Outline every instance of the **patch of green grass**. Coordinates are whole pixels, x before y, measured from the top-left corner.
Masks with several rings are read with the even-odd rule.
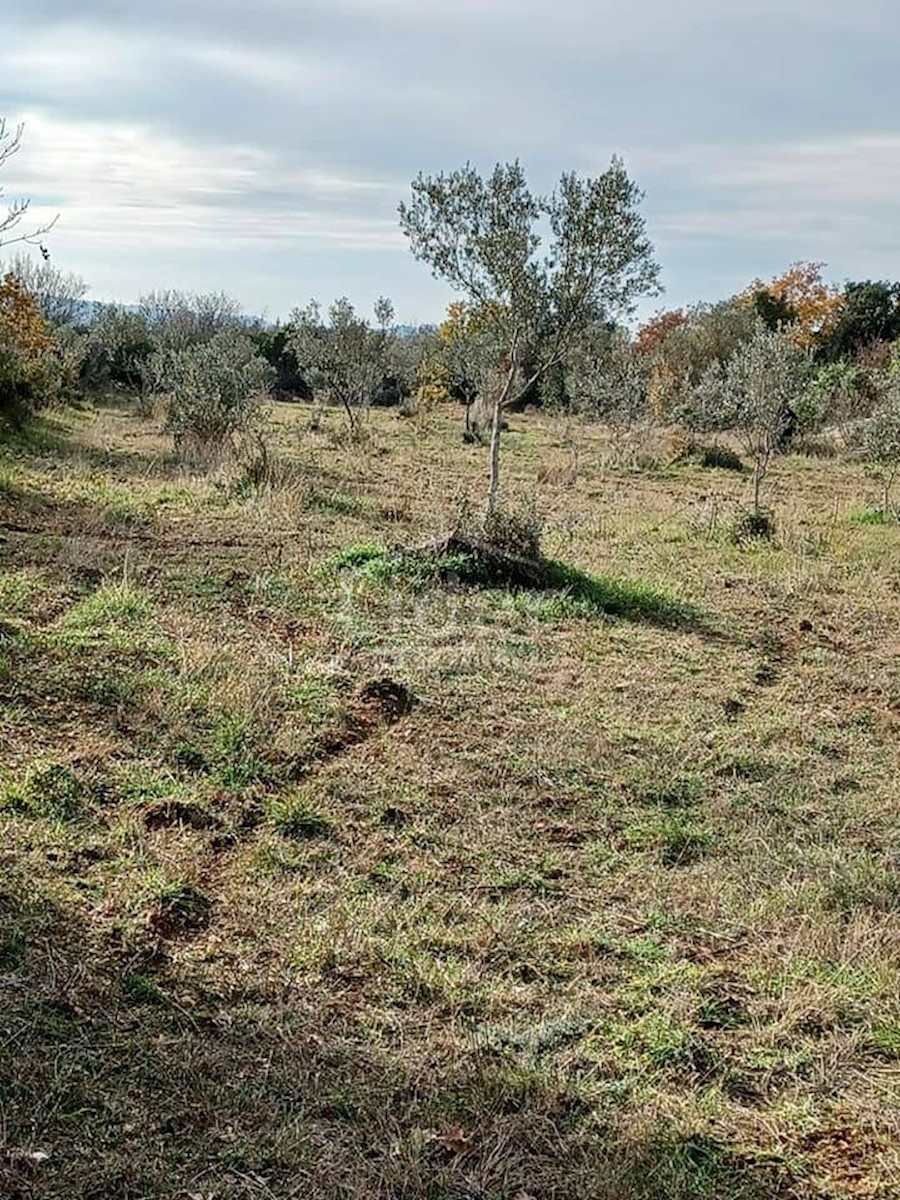
[[[697,621],[699,615],[694,607],[678,599],[663,587],[643,581],[595,576],[556,560],[545,560],[538,565],[545,578],[545,585],[539,588],[511,584],[507,589],[497,582],[485,562],[475,554],[441,554],[433,556],[394,552],[380,545],[368,543],[349,547],[330,558],[326,565],[332,569],[356,568],[382,583],[401,581],[415,587],[424,587],[452,578],[461,584],[480,588],[499,589],[524,597],[523,608],[545,620],[604,615],[670,626]]]
[[[13,570],[0,572],[0,612],[19,617],[24,616],[43,589],[43,584],[38,574],[32,570]]]
[[[847,915],[859,910],[870,910],[878,912],[891,913],[900,911],[900,872],[873,862],[863,861],[846,867],[840,877],[829,883],[824,896],[825,907]]]
[[[51,764],[45,767],[30,770],[20,782],[8,782],[0,791],[0,811],[22,814],[32,818],[60,822],[74,821],[82,816],[89,801],[97,796],[97,788],[89,784],[70,767],[63,764]]]
[[[27,951],[27,939],[21,931],[16,929],[0,929],[0,971],[9,971],[17,969],[24,963]]]
[[[702,797],[706,785],[702,776],[673,770],[671,774],[659,767],[642,765],[632,771],[626,782],[626,790],[635,802],[642,805],[664,809],[681,809],[693,807]]]
[[[252,719],[243,714],[225,714],[214,723],[210,739],[208,759],[215,777],[227,788],[238,790],[268,777],[268,769],[259,753],[259,736]]]
[[[900,1061],[900,1023],[894,1023],[877,1026],[870,1035],[870,1042],[874,1051],[882,1058],[892,1061]]]
[[[896,514],[879,509],[865,508],[851,513],[847,518],[850,523],[856,525],[885,526],[897,524]]]
[[[358,515],[364,512],[367,506],[364,499],[360,497],[337,492],[324,492],[313,489],[308,492],[305,497],[305,506],[308,510],[347,516]]]
[[[270,806],[269,811],[274,826],[284,837],[294,840],[302,840],[333,837],[336,831],[333,822],[316,809],[304,794],[278,798]]]
[[[672,814],[653,820],[644,820],[633,825],[626,831],[626,840],[633,846],[640,849],[655,849],[662,864],[667,867],[680,867],[689,865],[704,857],[715,841],[708,829],[678,814]]]

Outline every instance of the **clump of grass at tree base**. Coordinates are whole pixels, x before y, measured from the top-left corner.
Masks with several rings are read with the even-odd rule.
[[[774,517],[769,511],[761,510],[741,510],[733,520],[730,531],[730,539],[737,545],[749,544],[755,542],[770,541],[775,537],[776,525]]]
[[[658,585],[624,578],[595,576],[557,560],[541,559],[519,575],[513,562],[505,573],[498,573],[496,561],[479,553],[477,549],[442,553],[418,552],[369,543],[349,547],[331,557],[325,565],[331,570],[358,569],[367,577],[384,584],[400,583],[417,589],[448,582],[481,589],[509,589],[515,594],[527,593],[548,606],[535,612],[547,619],[570,617],[608,616],[673,626],[698,620],[700,614],[693,606],[679,599]]]

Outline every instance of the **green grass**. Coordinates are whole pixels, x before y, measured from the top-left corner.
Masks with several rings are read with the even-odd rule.
[[[420,589],[450,579],[464,585],[508,592],[515,597],[515,606],[539,619],[549,621],[602,615],[669,625],[696,621],[700,615],[693,606],[678,599],[663,587],[642,581],[623,578],[594,576],[560,561],[548,560],[542,564],[547,583],[540,589],[517,586],[505,587],[496,584],[491,575],[476,557],[464,554],[441,554],[431,557],[398,553],[377,544],[366,543],[347,547],[327,560],[326,568],[337,571],[355,568],[382,584],[399,583]]]
[[[781,456],[771,466],[778,542],[740,544],[696,533],[713,478],[692,462],[668,471],[610,470],[606,431],[522,413],[502,465],[510,495],[532,495],[543,522],[544,587],[498,584],[473,555],[429,558],[390,551],[402,510],[411,542],[427,542],[482,499],[485,451],[461,443],[455,406],[409,421],[373,411],[364,446],[309,432],[305,406],[275,405],[269,429],[284,481],[238,496],[228,474],[176,476],[168,439],[153,421],[111,404],[0,451],[12,479],[0,590],[0,1194],[39,1200],[402,1196],[412,1200],[889,1200],[900,1174],[894,1080],[900,1047],[900,902],[896,878],[900,608],[893,538],[847,520],[870,491],[857,463]],[[746,479],[724,468],[713,479],[723,514],[746,502]],[[566,445],[578,437],[578,473]]]

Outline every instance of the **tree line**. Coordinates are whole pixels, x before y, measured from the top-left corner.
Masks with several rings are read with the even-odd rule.
[[[796,263],[768,283],[758,279],[729,300],[658,313],[634,331],[628,323],[639,300],[659,292],[659,271],[641,212],[642,193],[616,158],[595,178],[563,174],[551,193],[534,193],[519,162],[500,164],[484,177],[473,167],[415,179],[398,216],[412,252],[458,295],[438,327],[398,329],[390,300],[381,297],[369,318],[341,298],[324,310],[315,300],[274,326],[248,319],[226,294],[197,295],[173,290],[146,294],[136,306],[85,304],[86,282],[53,266],[41,240],[47,229],[27,229],[27,203],[12,204],[0,219],[0,247],[22,242],[41,245],[41,258],[14,255],[0,273],[0,420],[18,426],[44,406],[113,390],[127,391],[148,411],[159,407],[178,451],[213,456],[256,423],[271,397],[338,406],[352,435],[357,434],[369,406],[396,405],[406,412],[447,402],[461,405],[464,437],[487,445],[486,513],[498,504],[505,413],[533,405],[578,415],[626,432],[652,425],[677,425],[696,433],[736,433],[754,468],[754,510],[762,511],[769,460],[804,437],[826,429],[837,432],[845,449],[863,454],[885,483],[885,507],[900,457],[900,283],[866,280],[838,286],[825,280],[820,263]],[[0,124],[0,166],[18,149],[21,132]]]

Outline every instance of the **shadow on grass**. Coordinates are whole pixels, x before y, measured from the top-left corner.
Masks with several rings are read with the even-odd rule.
[[[50,898],[23,870],[5,876],[0,893],[0,1020],[5,1042],[0,1062],[0,1195],[21,1200],[158,1200],[179,1194],[240,1198],[404,1197],[410,1200],[511,1200],[518,1196],[565,1196],[575,1200],[777,1200],[801,1194],[802,1183],[781,1164],[758,1162],[720,1139],[628,1117],[607,1105],[598,1110],[557,1072],[502,1057],[474,1057],[446,1041],[444,1050],[361,1034],[351,1012],[359,1000],[338,975],[308,988],[296,983],[296,971],[210,980],[208,971],[181,961],[166,937],[144,945],[122,929],[94,925],[83,910]],[[426,1057],[428,1086],[421,1086]]]
[[[613,617],[669,628],[683,628],[714,634],[702,612],[660,586],[640,580],[593,575],[551,558],[527,564],[528,572],[520,575],[514,559],[510,570],[498,573],[495,562],[488,562],[477,553],[442,553],[433,555],[394,549],[375,544],[362,544],[349,547],[328,559],[328,569],[355,569],[385,584],[398,582],[421,588],[450,582],[476,588],[506,592],[524,601],[542,619]]]

